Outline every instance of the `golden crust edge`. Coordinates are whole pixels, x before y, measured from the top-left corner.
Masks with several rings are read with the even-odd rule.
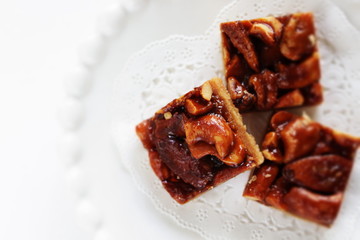
[[[226,119],[236,131],[236,133],[240,138],[245,146],[250,156],[255,162],[257,167],[264,162],[264,158],[261,152],[259,147],[256,142],[254,137],[247,132],[246,126],[243,122],[242,117],[239,112],[237,108],[234,106],[229,94],[226,89],[221,79],[216,77],[208,81],[211,85],[214,93],[220,97],[223,101],[226,109],[229,113],[228,119]]]

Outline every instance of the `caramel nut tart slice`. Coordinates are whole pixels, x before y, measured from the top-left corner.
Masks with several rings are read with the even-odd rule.
[[[237,108],[242,112],[258,111],[315,105],[322,102],[322,88],[319,82],[321,73],[320,68],[319,56],[316,39],[313,13],[294,13],[294,14],[278,17],[271,16],[257,19],[222,23],[220,27],[222,39],[223,60],[228,91]]]
[[[305,116],[301,117],[285,111],[279,111],[272,116],[267,133],[264,138],[262,145],[262,152],[266,161],[252,172],[243,195],[246,197],[287,212],[297,216],[329,227],[334,221],[340,208],[348,179],[352,168],[356,151],[360,144],[360,139],[329,128],[311,120]]]
[[[259,165],[263,162],[263,157],[253,137],[247,133],[240,114],[233,104],[231,99],[220,79],[214,78],[179,98],[174,100],[161,109],[152,117],[142,122],[136,126],[136,132],[149,154],[150,164],[154,172],[173,199],[182,204],[225,181],[247,170]]]

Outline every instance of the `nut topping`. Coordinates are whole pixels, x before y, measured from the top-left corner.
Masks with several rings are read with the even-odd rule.
[[[299,89],[296,89],[286,94],[279,98],[277,104],[273,107],[278,108],[293,107],[297,106],[301,106],[304,102],[304,98]]]
[[[269,45],[273,45],[277,39],[278,40],[280,38],[282,30],[282,23],[274,17],[269,16],[271,17],[268,17],[252,20],[253,24],[250,30],[250,34],[257,36],[261,39],[267,44]]]
[[[263,154],[266,159],[271,160],[275,162],[281,162],[283,161],[283,157],[279,147],[279,140],[275,132],[270,132],[268,133],[267,133],[262,144]]]
[[[165,113],[164,114],[164,118],[167,120],[171,119],[172,116],[171,112],[167,112]]]
[[[314,36],[315,29],[313,23],[313,15],[310,13],[302,13],[300,14],[293,14],[290,19],[287,25],[284,27],[283,34],[280,45],[280,49],[282,54],[287,58],[293,61],[299,60],[305,56],[311,54],[314,50],[315,46],[315,42],[311,36]]]
[[[264,70],[259,74],[255,74],[251,76],[249,81],[250,83],[254,88],[256,93],[257,99],[257,107],[259,110],[263,110],[271,108],[276,102],[277,100],[277,75],[268,70]]]
[[[280,130],[284,128],[280,125],[285,125],[294,119],[294,115],[288,112],[284,111],[282,111],[275,113],[272,117],[270,123],[270,127],[271,125],[272,129],[277,130],[279,127],[279,131]]]
[[[278,65],[278,69],[280,76],[278,84],[279,88],[287,89],[290,88],[301,88],[309,85],[319,80],[320,76],[319,53],[315,53],[299,64],[292,64],[288,65],[280,64]]]
[[[280,111],[273,115],[267,132],[262,143],[263,154],[266,159],[262,165],[252,173],[243,194],[244,196],[262,203],[290,213],[302,218],[327,226],[331,225],[335,219],[338,212],[354,160],[354,155],[360,146],[360,139],[331,129],[309,119],[305,114],[301,117],[285,111]],[[264,173],[270,167],[278,171]],[[252,181],[255,177],[256,181]]]
[[[261,39],[267,44],[269,45],[273,45],[275,42],[274,30],[268,24],[264,23],[257,23],[253,24],[250,30],[250,34],[253,35],[257,36]]]
[[[320,136],[320,125],[307,119],[303,117],[300,117],[287,124],[284,128],[280,133],[284,146],[284,161],[288,162],[303,156],[308,153],[315,148],[316,145],[319,140]]]
[[[234,77],[230,77],[229,79],[228,77],[228,89],[231,99],[233,99],[235,105],[241,110],[247,110],[247,109],[252,107],[256,100],[256,97],[252,94],[248,92],[244,86],[237,81]]]
[[[252,20],[253,21],[250,21],[256,24],[257,23],[261,24],[260,23],[269,25],[272,29],[274,33],[275,39],[276,40],[280,39],[282,32],[283,25],[279,20],[272,16],[270,16],[266,17]]]
[[[233,102],[240,112],[259,111],[271,110],[289,107],[309,106],[319,104],[322,100],[322,89],[319,83],[320,77],[320,64],[312,13],[297,13],[278,17],[271,16],[263,18],[222,23],[220,27],[222,34],[223,57],[225,70],[225,76]]]
[[[302,188],[293,187],[288,194],[286,194],[284,198],[284,202],[286,206],[288,211],[299,216],[330,227],[336,216],[340,206],[344,194],[340,192],[330,196],[317,194]]]
[[[211,148],[215,147],[217,153],[220,159],[225,158],[230,152],[234,139],[233,133],[230,127],[227,123],[223,117],[216,115],[207,115],[200,118],[194,120],[190,120],[185,123],[184,126],[186,138],[186,141],[189,146],[190,151],[193,153],[199,143],[203,148],[205,144],[210,145],[207,147]]]
[[[248,182],[248,186],[246,188],[244,192],[244,196],[249,197],[255,200],[262,201],[264,200],[266,191],[271,185],[275,179],[279,171],[279,169],[276,165],[269,162],[266,162],[258,168],[255,169],[252,176]]]
[[[230,166],[235,166],[241,163],[245,160],[246,156],[246,150],[244,149],[242,144],[239,138],[235,136],[235,139],[233,148],[229,155],[223,159],[220,158],[221,161]]]
[[[200,93],[203,98],[204,99],[208,101],[210,101],[212,97],[213,92],[212,89],[212,88],[209,82],[205,82],[202,86],[201,88],[201,92]]]
[[[194,99],[187,99],[184,105],[187,112],[194,116],[196,116],[204,114],[208,112],[212,109],[213,106],[211,102],[210,101],[205,105]]]
[[[234,46],[244,57],[249,65],[255,72],[259,72],[259,65],[257,57],[253,43],[250,40],[247,34],[244,26],[242,22],[238,21],[235,22],[225,23],[221,25],[221,31],[227,35]]]
[[[244,57],[239,57],[238,55],[234,55],[226,66],[225,71],[226,78],[227,77],[233,77],[240,78],[244,76],[249,69],[249,67],[243,58]]]
[[[286,179],[299,185],[304,186],[312,190],[328,193],[333,193],[344,190],[350,172],[351,166],[351,161],[342,157],[335,155],[325,155],[323,156],[316,156],[304,158],[291,163],[285,166],[283,170],[283,175]]]

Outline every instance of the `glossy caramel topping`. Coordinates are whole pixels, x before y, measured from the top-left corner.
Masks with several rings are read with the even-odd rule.
[[[222,23],[220,27],[222,33],[223,51],[223,56],[225,68],[225,76],[228,83],[228,88],[232,99],[241,112],[260,110],[268,110],[276,108],[296,107],[304,105],[313,105],[322,102],[322,90],[319,84],[320,74],[319,54],[317,50],[313,15],[309,13],[295,13],[295,14],[279,17],[268,17],[250,20],[238,21]]]
[[[149,151],[150,163],[156,174],[172,197],[180,203],[184,203],[201,193],[253,166],[253,161],[248,158],[248,154],[236,132],[235,123],[226,121],[230,114],[223,101],[218,95],[214,94],[211,85],[207,82],[202,86],[191,91],[180,98],[173,101],[157,112],[154,117],[143,122],[136,127],[137,133],[144,145]]]
[[[360,145],[360,139],[338,132],[312,121],[306,117],[300,117],[285,111],[280,111],[272,116],[269,126],[269,131],[265,136],[262,145],[263,154],[268,160],[251,174],[243,195],[263,203],[326,226],[330,226],[334,220],[341,205],[343,193],[347,183],[353,163],[354,154]]]

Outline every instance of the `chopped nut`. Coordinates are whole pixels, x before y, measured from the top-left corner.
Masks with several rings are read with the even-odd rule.
[[[308,36],[314,36],[315,29],[313,23],[313,15],[310,13],[301,13],[297,14],[293,14],[290,19],[288,23],[284,28],[283,34],[280,45],[280,49],[282,54],[287,58],[291,60],[295,61],[299,60],[313,51],[315,47],[312,37]]]
[[[223,117],[216,115],[207,115],[197,119],[185,122],[184,126],[186,138],[186,141],[189,147],[190,151],[195,158],[199,158],[202,154],[196,148],[200,145],[202,149],[208,149],[205,151],[213,151],[214,146],[217,154],[221,160],[226,157],[230,152],[233,142],[234,138],[232,130]]]
[[[201,95],[205,100],[210,101],[212,97],[213,92],[212,89],[211,84],[208,82],[206,82],[202,85],[201,90]]]
[[[279,98],[277,104],[273,107],[278,108],[293,107],[297,106],[301,106],[304,102],[304,98],[301,93],[299,89],[294,90],[286,94]]]
[[[294,88],[301,88],[309,85],[319,80],[320,78],[320,67],[319,54],[316,52],[299,64],[298,63],[294,64],[287,65],[279,64],[278,69],[280,76],[278,83],[278,87],[283,89]]]
[[[267,178],[271,177],[273,175],[269,174],[265,174],[264,177]]]
[[[210,101],[205,105],[204,105],[200,103],[194,99],[187,99],[184,104],[186,111],[192,115],[196,116],[204,114],[210,111],[211,110],[213,106],[211,102]]]
[[[254,174],[248,182],[248,184],[252,184],[251,183],[256,181],[257,180],[257,176],[255,175]]]
[[[172,116],[171,112],[167,112],[165,113],[164,114],[164,118],[167,120],[171,119]]]

